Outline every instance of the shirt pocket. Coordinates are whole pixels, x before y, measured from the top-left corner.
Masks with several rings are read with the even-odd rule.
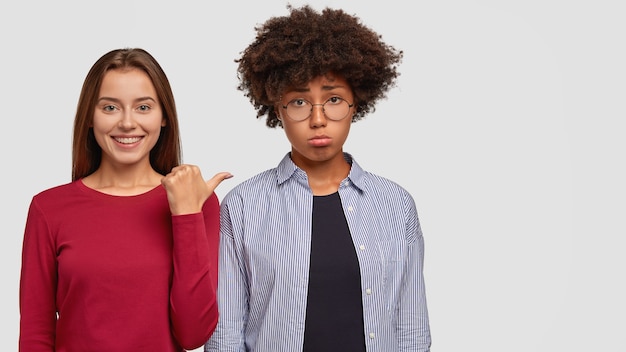
[[[389,240],[377,241],[378,250],[379,250],[380,259],[383,264],[397,262],[402,261],[404,248],[404,241],[393,240]]]
[[[404,241],[394,240],[386,240],[384,241],[377,241],[377,243],[380,255],[380,263],[382,278],[382,290],[387,313],[391,317],[394,313],[397,300],[402,281],[403,273],[404,269],[405,245]]]

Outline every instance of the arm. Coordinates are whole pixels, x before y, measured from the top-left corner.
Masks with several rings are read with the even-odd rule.
[[[57,276],[56,251],[44,216],[33,199],[28,213],[23,241],[21,274],[20,283],[20,328],[19,351],[44,351],[51,352],[55,351],[56,321],[56,305],[55,301],[57,282]]]
[[[409,197],[405,203],[406,207],[407,254],[404,266],[404,277],[398,305],[398,317],[397,334],[399,341],[399,351],[415,351],[426,352],[430,351],[431,340],[423,274],[424,254],[424,242],[417,214],[413,200]]]
[[[172,284],[170,292],[170,308],[173,334],[182,347],[189,349],[194,349],[203,345],[211,335],[217,325],[218,315],[216,296],[218,245],[219,239],[219,204],[216,196],[212,195],[206,202],[202,213],[172,216],[173,239],[173,271]]]
[[[238,205],[242,201],[231,196],[229,204],[225,201],[222,205],[221,216],[218,295],[218,304],[220,311],[220,318],[216,329],[212,337],[205,345],[205,351],[222,352],[236,352],[245,351],[245,339],[244,332],[248,318],[248,300],[249,296],[248,287],[245,271],[245,266],[242,260],[242,254],[235,240],[236,233],[240,235],[242,220],[237,215],[241,216],[241,213],[234,210],[236,200]]]
[[[213,190],[224,180],[233,176],[229,173],[224,172],[216,174],[210,181],[204,181],[198,167],[193,165],[182,165],[172,169],[170,173],[163,178],[162,183],[166,190],[172,218],[173,240],[173,275],[170,296],[170,308],[173,334],[183,348],[192,349],[202,346],[212,334],[217,324],[218,314],[216,295],[218,246],[219,242],[219,202]]]

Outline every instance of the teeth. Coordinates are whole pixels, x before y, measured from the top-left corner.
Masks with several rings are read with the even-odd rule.
[[[125,138],[113,138],[118,142],[124,144],[130,144],[138,142],[141,138],[139,137],[129,137]]]

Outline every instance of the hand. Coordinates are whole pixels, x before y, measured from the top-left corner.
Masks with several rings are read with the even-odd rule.
[[[171,213],[175,215],[191,214],[201,212],[205,202],[223,180],[233,177],[229,172],[223,172],[217,173],[214,177],[207,181],[204,180],[200,171],[199,166],[184,164],[173,168],[171,172],[162,178],[161,182],[166,191]]]

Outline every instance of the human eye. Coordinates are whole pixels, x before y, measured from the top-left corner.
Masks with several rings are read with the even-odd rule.
[[[302,99],[292,99],[288,104],[289,106],[298,107],[304,107],[308,105],[308,103],[306,100]]]
[[[331,105],[336,105],[341,104],[344,100],[344,99],[338,96],[334,96],[330,98],[325,102]]]
[[[140,104],[142,105],[139,105],[137,109],[142,112],[147,112],[152,108],[149,105],[145,104]]]
[[[115,105],[110,104],[106,104],[102,106],[102,110],[105,112],[113,112],[118,109],[117,108]]]

